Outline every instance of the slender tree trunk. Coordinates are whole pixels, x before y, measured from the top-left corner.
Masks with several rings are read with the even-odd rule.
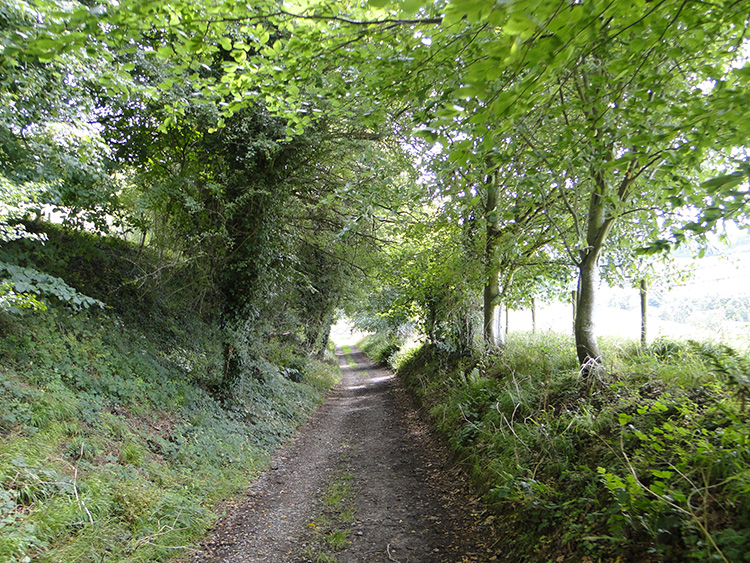
[[[321,338],[320,345],[316,353],[316,357],[321,360],[324,359],[330,338],[331,324],[329,323],[326,327]]]
[[[438,328],[437,323],[438,313],[434,299],[430,298],[428,301],[426,324],[426,331],[430,344],[434,345],[437,344],[437,330]]]
[[[598,287],[599,275],[598,252],[590,251],[584,257],[579,265],[579,290],[576,316],[575,321],[575,337],[578,360],[583,365],[593,360],[599,361],[601,354],[596,337],[594,320],[596,297]]]
[[[641,316],[641,330],[640,337],[641,345],[644,349],[647,345],[647,309],[648,287],[646,279],[642,279],[640,282],[640,294]]]
[[[484,289],[484,322],[483,324],[485,344],[489,347],[502,347],[504,344],[504,332],[502,326],[502,306],[498,302],[500,295],[500,290],[499,277],[494,281],[489,279]]]
[[[596,297],[599,279],[599,260],[609,233],[615,220],[607,212],[607,195],[612,193],[611,186],[606,182],[603,171],[598,168],[592,168],[592,177],[596,186],[590,196],[586,225],[586,247],[580,251],[578,264],[579,278],[577,308],[575,323],[575,337],[578,360],[582,365],[601,361],[601,353],[597,340],[594,321]],[[628,185],[622,183],[622,190]]]
[[[483,330],[485,345],[490,348],[502,347],[504,343],[504,336],[502,328],[502,310],[499,300],[501,295],[500,280],[500,263],[497,256],[498,233],[499,229],[498,210],[499,190],[496,173],[492,172],[487,179],[487,201],[485,210],[486,228],[484,301],[483,306],[484,315]]]
[[[572,316],[572,331],[575,336],[575,331],[578,303],[578,290],[571,290]]]
[[[535,298],[532,298],[531,303],[532,328],[532,333],[536,333],[537,329],[536,318],[536,302]]]
[[[462,328],[459,333],[459,351],[461,356],[467,356],[471,353],[474,337],[473,316],[466,310],[462,315]]]

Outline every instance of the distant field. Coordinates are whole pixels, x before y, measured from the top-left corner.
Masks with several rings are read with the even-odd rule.
[[[649,294],[649,341],[661,337],[721,341],[740,347],[750,347],[750,255],[744,253],[731,257],[710,257],[695,261],[686,259],[680,259],[682,268],[693,273],[689,279],[671,287],[654,285]],[[640,338],[640,306],[639,291],[634,288],[611,288],[603,287],[598,298],[597,328],[600,335],[636,339]],[[538,303],[537,310],[537,331],[572,332],[572,307],[569,302]],[[530,331],[532,327],[531,310],[512,311],[509,316],[509,331]]]

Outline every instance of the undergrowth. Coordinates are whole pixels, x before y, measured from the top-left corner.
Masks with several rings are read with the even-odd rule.
[[[547,334],[543,338],[515,334],[502,353],[471,358],[450,357],[425,344],[400,359],[398,372],[465,463],[497,514],[496,522],[507,540],[499,557],[506,561],[750,561],[750,448],[748,419],[744,404],[749,373],[747,358],[727,347],[708,344],[658,341],[645,351],[633,343],[611,342],[606,345],[606,364],[584,376],[578,369],[571,339]]]
[[[401,346],[402,342],[395,333],[380,333],[376,332],[366,337],[356,345],[369,357],[374,361],[381,364],[387,364],[392,365],[395,360]]]
[[[189,278],[190,272],[174,272],[153,291],[133,273],[137,250],[122,242],[60,232],[50,238],[53,246],[62,238],[68,250],[36,256],[36,261],[82,292],[106,303],[108,309],[75,311],[51,300],[44,311],[0,315],[0,562],[159,562],[186,551],[215,521],[214,506],[246,485],[265,463],[269,452],[291,434],[319,402],[337,375],[330,363],[297,356],[294,347],[285,341],[255,342],[257,361],[252,373],[243,373],[230,392],[221,389],[224,354],[218,316],[196,303],[194,293],[177,291]],[[16,263],[30,261],[27,250],[16,248]],[[158,258],[145,256],[138,263],[142,269],[144,262]]]

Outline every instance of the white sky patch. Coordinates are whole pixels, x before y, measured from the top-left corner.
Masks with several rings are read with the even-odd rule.
[[[416,31],[412,34],[415,39],[419,39],[423,45],[427,46],[431,46],[432,42],[431,38],[426,36],[420,31]]]

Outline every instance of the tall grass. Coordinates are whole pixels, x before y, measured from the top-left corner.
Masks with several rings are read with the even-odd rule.
[[[746,438],[750,429],[742,405],[742,360],[725,349],[692,343],[658,342],[646,351],[634,343],[612,340],[604,342],[605,362],[587,375],[578,370],[572,339],[557,335],[516,334],[501,353],[465,358],[445,356],[427,345],[413,352],[400,364],[399,373],[468,468],[489,503],[496,507],[496,521],[509,539],[501,555],[507,561],[584,560],[659,561],[750,561],[750,502],[742,492],[750,482],[750,443]]]

